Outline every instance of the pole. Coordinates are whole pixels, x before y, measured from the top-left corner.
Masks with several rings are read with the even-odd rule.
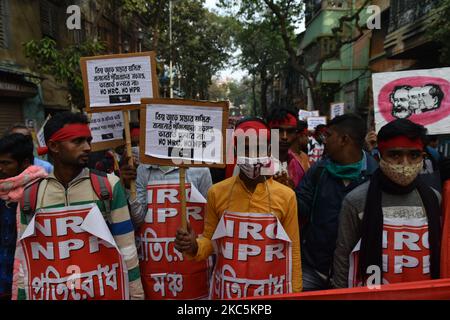
[[[184,167],[180,167],[179,169],[180,185],[180,189],[181,209],[181,216],[182,228],[183,230],[187,230],[187,226],[186,205],[186,189],[185,184],[186,172],[186,168]]]
[[[170,98],[173,98],[173,70],[172,51],[172,0],[169,0],[169,35],[170,45],[170,49],[169,56],[170,54],[169,71],[169,82]]]
[[[128,158],[129,156],[129,162],[128,164],[133,167],[134,167],[134,160],[132,154],[131,138],[130,127],[130,119],[129,114],[127,110],[123,110],[124,122],[125,131],[126,145],[126,153]],[[132,200],[136,199],[136,186],[135,181],[131,181],[130,186],[130,196]]]

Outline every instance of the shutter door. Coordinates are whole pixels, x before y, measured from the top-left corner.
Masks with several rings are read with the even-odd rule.
[[[0,102],[0,136],[3,136],[5,130],[11,126],[16,123],[24,123],[22,111],[22,104],[19,102]]]

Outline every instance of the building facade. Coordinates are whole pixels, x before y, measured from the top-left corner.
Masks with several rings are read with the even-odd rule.
[[[60,111],[78,109],[71,102],[67,84],[56,80],[50,75],[40,73],[31,60],[26,57],[23,44],[33,40],[39,40],[45,37],[55,40],[59,49],[74,45],[78,45],[87,40],[97,39],[105,44],[105,52],[110,54],[143,50],[141,35],[137,31],[141,25],[141,21],[121,21],[117,1],[91,0],[73,0],[69,1],[59,0],[0,0],[0,134],[13,123],[25,123],[38,130],[49,113],[53,114]],[[78,5],[81,10],[81,29],[68,30],[66,22],[70,16],[66,9],[71,5]]]

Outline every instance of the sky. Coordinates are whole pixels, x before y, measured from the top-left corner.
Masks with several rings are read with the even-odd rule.
[[[239,69],[235,69],[231,67],[226,69],[219,73],[219,78],[223,79],[224,80],[227,78],[231,78],[237,80],[239,80],[248,74],[245,70]],[[217,0],[206,0],[205,2],[205,6],[211,10],[217,10],[220,14],[220,9],[217,8],[216,4]],[[296,30],[299,33],[304,31],[305,27],[304,23],[301,23]],[[235,55],[239,54],[239,50]]]
[[[246,71],[241,69],[237,69],[237,70],[231,67],[224,70],[218,74],[219,78],[223,80],[228,79],[226,78],[231,78],[235,80],[239,80],[243,78],[247,73]],[[205,2],[205,6],[211,10],[219,10],[216,6],[216,0],[206,0]]]

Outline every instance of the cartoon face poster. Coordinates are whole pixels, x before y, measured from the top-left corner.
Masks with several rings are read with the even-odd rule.
[[[450,68],[442,68],[441,69],[415,70],[398,72],[378,73],[373,75],[374,108],[375,112],[375,123],[377,132],[387,123],[396,119],[406,118],[416,123],[424,125],[428,130],[428,134],[445,134],[450,133]]]

